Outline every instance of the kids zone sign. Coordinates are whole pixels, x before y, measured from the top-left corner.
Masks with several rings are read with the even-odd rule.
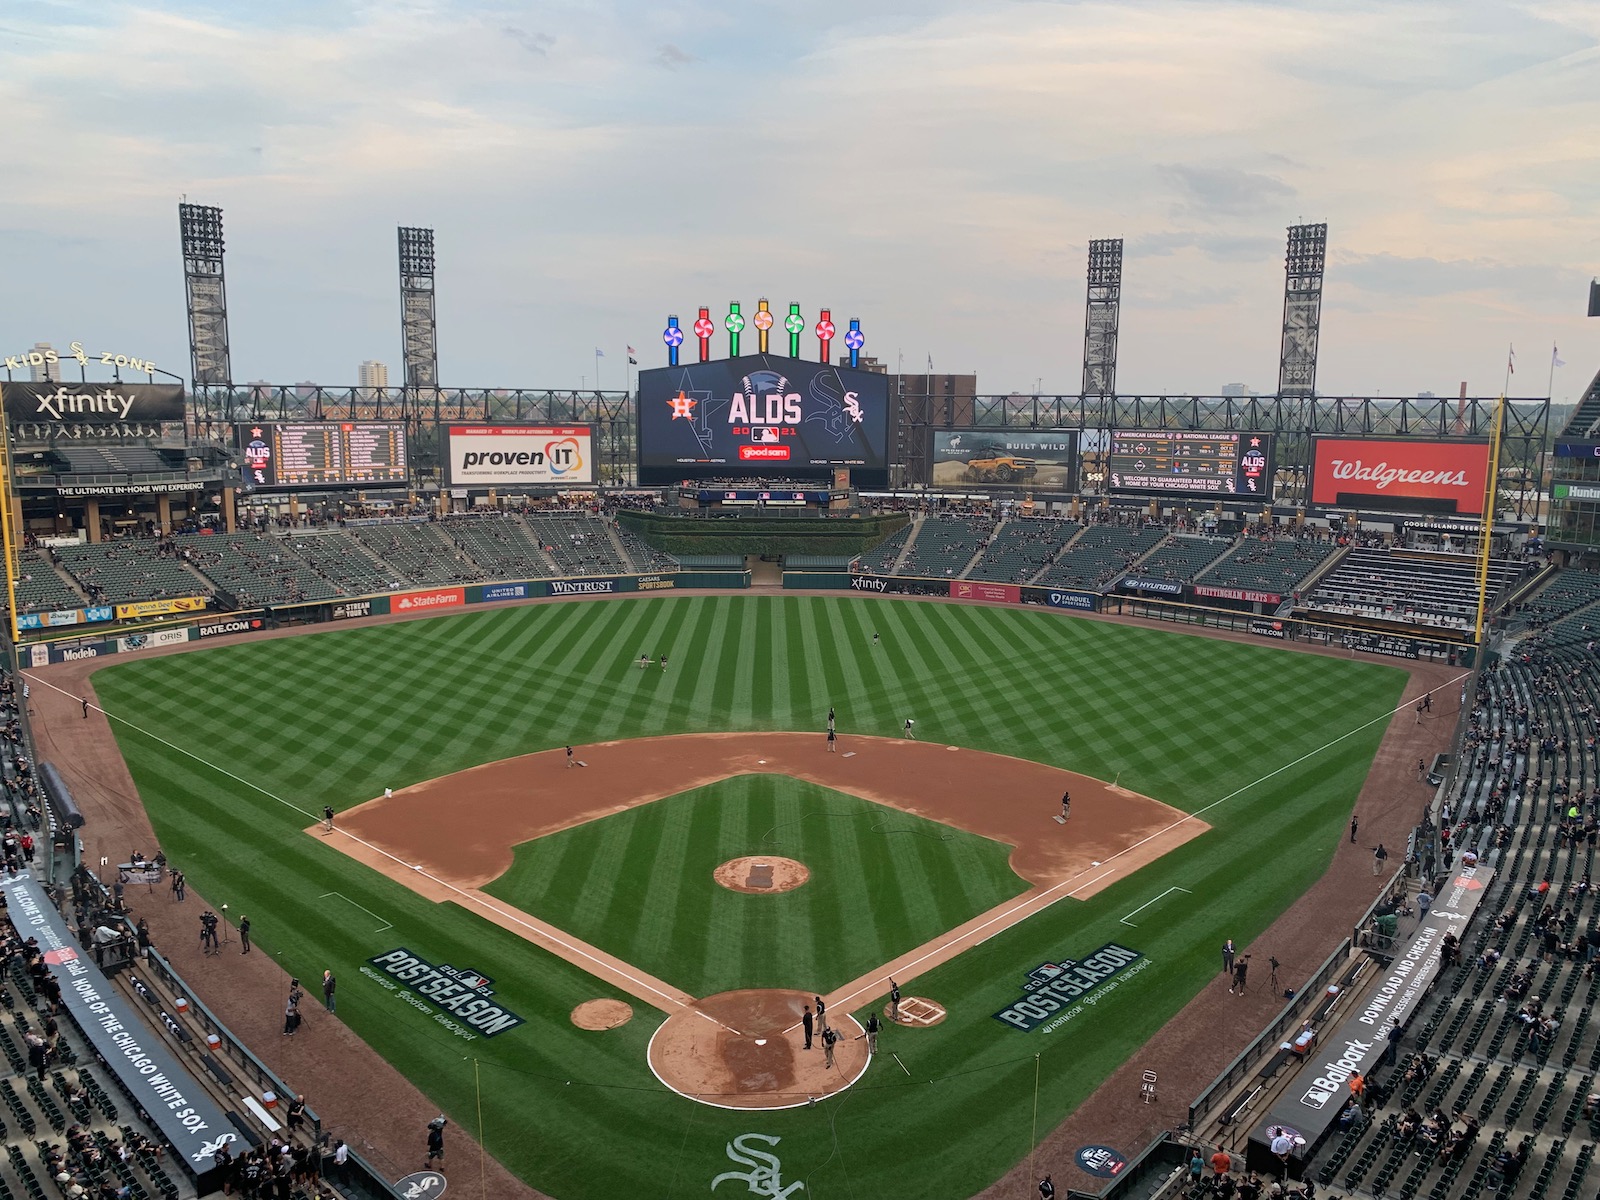
[[[1044,1025],[1047,1033],[1082,1012],[1081,1003],[1095,1004],[1128,978],[1146,968],[1150,961],[1140,952],[1116,943],[1107,943],[1081,960],[1070,959],[1041,965],[1030,972],[1024,984],[1024,995],[993,1015],[996,1020],[1025,1033]]]
[[[887,376],[794,359],[758,355],[640,372],[639,379],[639,465],[643,484],[672,484],[700,472],[720,476],[774,476],[827,478],[835,468],[850,468],[856,482],[874,484],[885,479],[889,404]]]

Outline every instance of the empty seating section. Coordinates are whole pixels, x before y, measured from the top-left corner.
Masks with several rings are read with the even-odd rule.
[[[1510,628],[1519,632],[1535,626],[1545,626],[1561,621],[1571,614],[1600,599],[1600,572],[1578,569],[1562,570],[1543,588],[1520,604]]]
[[[893,533],[877,546],[861,554],[854,564],[860,572],[872,574],[889,574],[902,551],[917,529],[916,521],[912,521]]]
[[[366,552],[359,543],[342,531],[315,533],[301,531],[283,540],[290,549],[342,594],[352,596],[363,596],[392,590],[403,585],[404,581],[378,558]]]
[[[978,561],[967,574],[970,579],[1017,584],[1026,583],[1051,561],[1082,527],[1074,521],[1039,518],[1020,518],[1012,517],[1002,524]]]
[[[919,527],[898,575],[939,578],[954,578],[960,575],[974,555],[985,545],[994,526],[993,519],[986,517],[928,516]]]
[[[1294,590],[1339,548],[1331,542],[1286,538],[1260,539],[1245,537],[1232,552],[1196,577],[1195,583],[1287,595]]]
[[[533,534],[540,542],[559,573],[574,575],[598,575],[627,573],[627,566],[619,556],[604,523],[590,517],[573,515],[551,516],[529,514],[526,519]]]
[[[537,578],[551,573],[552,565],[536,543],[526,525],[514,518],[460,516],[447,518],[440,524],[446,535],[493,579],[510,580]]]
[[[1595,948],[1600,945],[1600,894],[1591,886],[1600,838],[1600,761],[1590,740],[1600,731],[1600,662],[1584,643],[1553,643],[1547,632],[1511,645],[1506,660],[1480,674],[1457,774],[1441,799],[1450,806],[1448,849],[1437,825],[1425,831],[1438,847],[1437,874],[1449,876],[1469,849],[1496,871],[1475,921],[1464,931],[1460,964],[1442,966],[1438,980],[1410,1018],[1397,1063],[1368,1073],[1366,1093],[1377,1101],[1367,1120],[1334,1137],[1318,1153],[1307,1173],[1320,1184],[1354,1195],[1435,1200],[1552,1200],[1594,1195],[1590,1172],[1600,1128],[1600,1021],[1593,1020],[1600,989]],[[1586,596],[1589,581],[1566,582],[1557,597]]]
[[[1187,582],[1199,571],[1220,556],[1231,545],[1227,539],[1180,535],[1175,535],[1168,542],[1159,546],[1137,566],[1138,575],[1154,578]]]
[[[20,555],[20,573],[16,583],[16,604],[18,613],[39,612],[83,607],[87,601],[60,574],[44,550],[28,550]]]
[[[633,570],[638,573],[654,573],[676,571],[680,565],[678,560],[669,554],[651,547],[635,534],[619,525],[613,527],[613,533],[631,562]]]
[[[98,475],[167,472],[184,469],[184,450],[165,451],[146,446],[72,447],[56,446],[51,452],[64,463],[65,469],[62,473]]]
[[[1478,561],[1470,556],[1360,547],[1354,547],[1303,600],[1308,611],[1395,621],[1459,630],[1471,630],[1476,622]],[[1491,561],[1488,591],[1491,600],[1524,574],[1524,563],[1511,560]]]
[[[1133,564],[1166,536],[1166,530],[1159,526],[1139,527],[1112,523],[1088,526],[1038,580],[1044,586],[1064,588],[1101,589],[1129,571]]]
[[[409,522],[369,526],[354,526],[348,531],[360,544],[384,563],[399,581],[409,584],[437,585],[480,581],[487,576],[485,572],[431,523]]]
[[[174,540],[191,565],[202,572],[223,591],[232,595],[241,607],[303,603],[329,599],[339,594],[337,587],[291,549],[290,539],[238,532],[231,534],[182,535]]]
[[[176,558],[161,553],[160,544],[154,540],[128,539],[111,542],[57,547],[55,551],[61,563],[94,602],[116,604],[136,601],[208,594],[211,589]]]

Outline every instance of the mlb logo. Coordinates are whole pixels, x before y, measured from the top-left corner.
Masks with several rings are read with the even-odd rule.
[[[490,978],[479,973],[468,969],[461,969],[456,972],[456,978],[465,986],[475,990],[489,986],[493,982]]]
[[[778,432],[776,428],[760,426],[756,426],[751,428],[751,441],[756,444],[778,444],[780,440]]]
[[[1058,977],[1073,965],[1072,959],[1059,964],[1051,963],[1042,964],[1029,973],[1030,983],[1035,986],[1045,984]]]
[[[1332,1097],[1331,1093],[1325,1090],[1317,1088],[1311,1088],[1304,1095],[1303,1102],[1309,1105],[1320,1109],[1328,1103]]]

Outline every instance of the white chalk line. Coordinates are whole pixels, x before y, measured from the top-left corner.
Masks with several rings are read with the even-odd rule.
[[[1098,864],[1039,893],[1024,895],[1011,908],[992,917],[970,932],[975,933],[998,923],[999,927],[967,945],[965,949],[975,948],[1019,922],[1088,887],[1113,873],[1103,869],[1110,863],[1157,839],[1266,781],[1293,768],[1377,723],[1392,720],[1394,716],[1415,702],[1404,699],[1392,709],[1358,725],[1318,747],[1240,787],[1192,813],[1185,814],[1168,825],[1116,852]],[[897,965],[895,974],[911,978],[917,965],[941,953],[949,943],[941,939],[925,952],[909,962]],[[833,1004],[846,1003],[869,990],[864,986],[842,996],[834,996]],[[1449,686],[1470,676],[1470,672],[1465,672],[1439,686]],[[1034,912],[1023,913],[1031,905],[1038,905]],[[1091,879],[1081,879],[1092,871],[1097,872]]]
[[[584,947],[572,944],[524,920],[513,910],[504,910],[486,900],[401,859],[387,850],[336,826],[336,831],[376,854],[412,871],[469,902],[490,911],[527,930],[536,943],[541,939],[550,941],[615,975],[621,975],[635,985],[669,1002],[668,1011],[689,1008],[724,1028],[730,1028],[699,1009],[684,1005],[681,1001],[628,972],[589,953]],[[91,704],[91,708],[102,713],[109,720],[116,720],[139,733],[279,803],[312,821],[320,823],[321,819],[297,805],[238,775],[125,719],[110,713],[101,706]],[[24,672],[25,676],[75,700],[82,700],[61,687]]]
[[[1118,920],[1122,923],[1131,927],[1138,928],[1128,918],[1140,912],[1163,899],[1175,891],[1183,892],[1187,894],[1193,894],[1189,889],[1173,886]]]
[[[365,912],[376,920],[384,921],[380,915],[352,900],[340,892],[335,891],[322,894],[319,898],[337,897]],[[380,927],[372,932],[382,932],[386,929],[394,927],[392,922],[384,922]]]

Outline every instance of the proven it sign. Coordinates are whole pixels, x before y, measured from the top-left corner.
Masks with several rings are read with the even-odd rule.
[[[1311,498],[1314,505],[1383,511],[1449,513],[1471,516],[1482,514],[1490,466],[1488,443],[1317,438],[1314,443]]]
[[[509,485],[586,484],[593,482],[592,429],[588,426],[560,427],[530,426],[451,426],[448,432],[449,479],[452,486],[501,487]]]

